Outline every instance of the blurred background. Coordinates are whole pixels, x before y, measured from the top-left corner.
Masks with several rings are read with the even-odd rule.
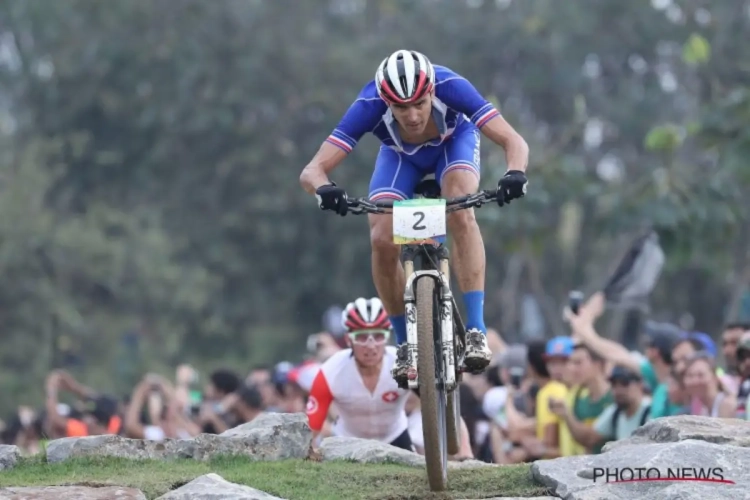
[[[478,212],[488,255],[486,321],[509,342],[566,334],[561,312],[572,288],[590,292],[600,287],[635,237],[654,228],[666,258],[661,276],[647,303],[610,310],[601,334],[635,345],[643,320],[668,321],[718,337],[726,321],[750,321],[750,167],[750,50],[750,2],[689,0],[320,0],[44,1],[4,0],[0,7],[0,412],[6,413],[21,405],[42,406],[47,375],[58,368],[104,392],[127,395],[146,372],[169,373],[185,362],[202,374],[223,367],[246,374],[252,367],[302,361],[311,349],[309,335],[338,328],[334,306],[375,293],[370,276],[368,229],[365,219],[324,214],[297,183],[300,172],[386,55],[399,48],[416,49],[468,78],[525,137],[531,148],[528,196],[501,210],[489,206]],[[365,196],[378,144],[369,135],[332,178],[354,196]],[[505,169],[503,149],[485,142],[482,152],[483,188],[493,187]]]

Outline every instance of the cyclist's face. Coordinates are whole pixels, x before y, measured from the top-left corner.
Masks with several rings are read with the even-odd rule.
[[[384,354],[385,346],[388,340],[390,331],[360,331],[348,333],[348,339],[353,351],[354,356],[357,362],[363,366],[376,366],[382,361]]]
[[[410,134],[419,134],[425,131],[431,117],[432,103],[432,92],[411,104],[406,105],[392,104],[390,107],[394,117],[399,124]]]

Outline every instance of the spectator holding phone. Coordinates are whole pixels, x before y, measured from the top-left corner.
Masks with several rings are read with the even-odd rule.
[[[550,410],[550,399],[564,399],[567,395],[567,388],[563,383],[553,380],[547,366],[547,342],[534,340],[528,344],[527,352],[528,372],[538,389],[535,399],[535,435],[522,438],[521,443],[523,447],[527,452],[530,460],[555,458],[560,456],[560,424],[565,422]],[[553,345],[552,347],[553,352],[557,350]]]
[[[681,406],[675,404],[669,400],[667,383],[671,374],[673,350],[682,337],[677,326],[666,324],[647,324],[646,331],[649,340],[645,358],[636,357],[622,345],[612,340],[601,337],[594,327],[595,320],[600,317],[605,308],[605,295],[599,291],[590,297],[577,316],[569,310],[566,311],[566,318],[569,322],[575,338],[586,345],[594,352],[614,364],[639,374],[651,388],[652,401],[650,418],[677,415],[684,411]]]
[[[116,434],[120,431],[121,423],[118,413],[118,401],[113,397],[101,394],[77,381],[71,374],[63,370],[54,370],[48,376],[46,382],[46,400],[45,404],[46,416],[44,424],[45,434],[51,438],[66,437],[76,437],[107,434]],[[61,405],[59,401],[59,393],[64,391],[74,395],[78,400],[78,404],[72,408],[67,405]]]
[[[603,446],[606,442],[623,439],[628,437],[648,420],[650,411],[650,399],[644,395],[642,378],[639,373],[617,365],[612,371],[609,379],[612,389],[614,404],[609,405],[595,421],[592,426],[583,425],[569,427],[575,440],[588,448]],[[570,413],[567,406],[558,401],[553,401],[552,410],[567,420]]]
[[[584,446],[573,437],[583,432],[579,428],[583,426],[591,427],[604,410],[614,402],[609,382],[607,381],[605,360],[583,344],[576,344],[569,360],[569,370],[574,386],[568,393],[568,400],[552,399],[551,408],[553,412],[565,420],[570,438],[569,442],[563,439],[561,445],[561,451],[563,456],[601,453],[602,443],[597,443],[591,446]]]
[[[503,384],[490,389],[482,396],[482,408],[484,413],[491,421],[500,426],[502,430],[507,430],[508,425],[506,408],[506,404],[509,394],[513,394],[513,402],[515,409],[523,414],[527,414],[526,401],[525,395],[531,383],[531,378],[525,378],[527,350],[526,346],[522,344],[515,344],[508,347],[499,358],[498,367],[500,380]]]
[[[125,417],[124,425],[126,436],[131,438],[161,441],[167,438],[185,439],[197,435],[201,429],[194,423],[190,421],[180,409],[179,402],[174,388],[170,382],[163,377],[155,374],[147,374],[136,387],[133,392]],[[142,419],[142,413],[145,405],[148,405],[148,416],[145,424]]]

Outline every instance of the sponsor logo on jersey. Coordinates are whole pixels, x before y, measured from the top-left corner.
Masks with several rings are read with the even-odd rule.
[[[316,412],[318,409],[318,404],[317,399],[313,396],[309,396],[306,406],[306,410],[308,414],[312,414]]]
[[[399,396],[398,392],[394,391],[387,391],[389,392],[385,392],[382,396],[383,401],[388,403],[395,402],[399,397]]]

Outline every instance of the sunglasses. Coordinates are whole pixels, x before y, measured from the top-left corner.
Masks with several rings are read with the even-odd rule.
[[[352,342],[357,345],[366,345],[370,344],[381,345],[387,342],[390,336],[390,331],[386,330],[359,330],[361,331],[350,332],[348,335]]]

